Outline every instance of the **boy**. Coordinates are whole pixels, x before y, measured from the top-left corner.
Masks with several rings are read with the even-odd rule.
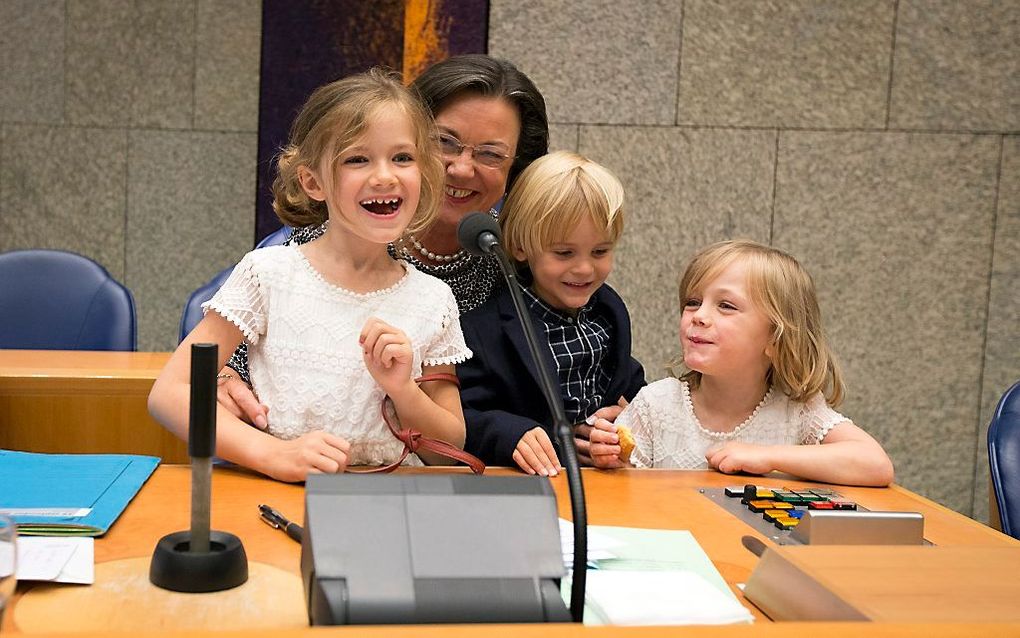
[[[525,300],[547,367],[556,372],[567,418],[577,425],[605,406],[615,406],[621,397],[630,400],[645,383],[642,366],[631,357],[630,319],[621,297],[604,282],[612,269],[614,248],[623,228],[623,186],[607,169],[574,153],[556,152],[539,159],[523,172],[507,198],[501,219],[504,249],[517,261]],[[475,357],[457,366],[467,430],[466,450],[492,465],[516,465],[530,474],[555,475],[560,467],[551,414],[542,395],[538,377],[508,290],[502,289],[480,307],[460,317],[465,339]]]

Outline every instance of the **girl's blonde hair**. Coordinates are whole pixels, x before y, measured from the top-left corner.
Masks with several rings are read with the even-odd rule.
[[[298,171],[301,166],[317,170],[328,186],[336,174],[336,164],[341,154],[358,140],[381,108],[396,107],[408,117],[415,133],[416,163],[421,174],[421,190],[419,203],[406,232],[419,232],[433,221],[438,214],[445,176],[437,145],[434,122],[426,110],[394,74],[375,68],[367,72],[347,77],[316,89],[303,106],[292,125],[288,144],[282,148],[277,158],[277,175],[273,183],[274,210],[283,223],[294,228],[321,224],[329,218],[326,202],[313,200],[304,191],[298,178]]]
[[[617,178],[606,168],[576,153],[557,151],[537,159],[522,172],[506,199],[500,221],[502,227],[504,248],[512,255],[519,249],[529,256],[536,255],[550,245],[561,240],[586,217],[590,217],[598,228],[605,228],[610,242],[615,243],[623,231],[623,187]]]
[[[680,281],[679,298],[682,307],[687,299],[698,296],[698,292],[738,259],[747,267],[747,284],[752,301],[772,322],[773,357],[766,381],[784,391],[792,400],[802,402],[818,392],[822,392],[830,406],[835,407],[841,403],[845,391],[840,368],[825,338],[815,287],[812,278],[796,259],[783,251],[748,240],[718,242],[700,251],[688,265]],[[679,377],[694,387],[698,386],[702,374],[688,369]]]

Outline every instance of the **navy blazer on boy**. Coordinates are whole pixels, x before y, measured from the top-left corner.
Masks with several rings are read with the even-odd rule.
[[[461,324],[467,344],[474,356],[456,367],[461,384],[461,397],[466,424],[466,450],[491,465],[516,466],[512,455],[521,437],[536,426],[544,428],[561,454],[553,429],[552,416],[546,404],[532,359],[508,289],[504,286],[483,305],[461,316]],[[606,395],[608,405],[615,405],[621,395],[630,401],[645,383],[643,368],[631,355],[631,326],[628,312],[621,298],[610,286],[603,284],[588,301],[608,318],[614,328],[612,347],[606,358],[606,369],[611,379]],[[529,313],[545,363],[556,380],[556,367],[547,342],[543,325]]]

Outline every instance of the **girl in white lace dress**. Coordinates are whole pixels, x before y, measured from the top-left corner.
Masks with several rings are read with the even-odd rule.
[[[843,390],[840,371],[823,334],[819,307],[811,277],[793,257],[776,249],[748,241],[732,241],[711,245],[693,258],[680,282],[680,339],[685,373],[678,378],[667,378],[646,386],[616,420],[616,427],[601,419],[591,441],[609,444],[604,450],[620,454],[617,430],[621,426],[631,429],[635,445],[628,459],[602,456],[596,464],[611,468],[629,460],[636,467],[696,469],[714,468],[725,473],[763,474],[777,470],[808,479],[835,483],[883,486],[893,481],[893,465],[881,446],[872,437],[833,409],[842,400]]]
[[[379,410],[386,394],[390,396],[403,426],[462,448],[466,431],[457,387],[450,381],[413,382],[422,374],[453,373],[455,365],[471,355],[463,340],[456,301],[448,285],[388,256],[387,244],[427,226],[437,213],[444,175],[430,118],[397,79],[374,71],[325,85],[313,93],[292,126],[290,144],[281,151],[274,186],[274,209],[285,224],[295,227],[328,224],[322,236],[306,244],[265,248],[248,253],[206,307],[205,318],[179,347],[154,385],[148,402],[154,418],[180,437],[187,438],[190,355],[191,343],[211,342],[219,345],[220,368],[244,337],[249,344],[251,376],[259,399],[269,407],[267,432],[249,426],[218,405],[217,455],[281,480],[300,481],[310,472],[341,472],[349,465],[382,465],[398,460],[405,446],[386,427]],[[426,462],[450,462],[446,457],[420,452]]]

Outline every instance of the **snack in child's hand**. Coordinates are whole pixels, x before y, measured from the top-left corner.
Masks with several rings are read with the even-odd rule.
[[[630,456],[635,447],[635,441],[632,432],[627,426],[617,425],[617,434],[619,438],[619,444],[621,447],[620,459],[625,462],[629,461]]]

